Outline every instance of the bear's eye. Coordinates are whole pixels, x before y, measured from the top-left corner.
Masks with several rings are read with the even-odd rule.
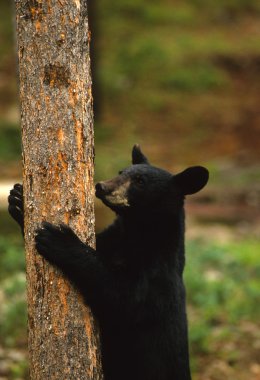
[[[120,176],[123,172],[123,170],[120,170],[118,173]]]
[[[135,181],[137,184],[142,185],[144,184],[144,179],[142,178],[143,177],[139,175],[135,177]]]

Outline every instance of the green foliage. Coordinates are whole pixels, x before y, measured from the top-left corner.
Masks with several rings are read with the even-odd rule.
[[[234,89],[237,84],[229,70],[219,64],[218,57],[230,56],[238,63],[246,56],[248,60],[260,54],[259,36],[247,27],[246,17],[251,17],[254,25],[256,20],[257,1],[220,1],[188,0],[184,2],[164,0],[160,2],[143,0],[133,0],[112,1],[102,0],[96,3],[97,22],[99,29],[98,38],[94,41],[98,58],[95,64],[100,93],[100,102],[105,110],[101,116],[103,124],[113,125],[113,133],[107,135],[106,144],[111,141],[124,141],[121,137],[121,129],[126,130],[129,126],[126,121],[131,122],[136,126],[135,135],[142,136],[147,124],[152,136],[158,136],[157,129],[161,130],[161,144],[167,145],[162,136],[166,135],[165,127],[173,131],[175,127],[187,127],[187,132],[181,132],[179,138],[187,144],[186,150],[200,145],[202,140],[198,139],[194,145],[194,135],[199,129],[209,141],[216,132],[209,126],[218,119],[224,125],[228,124],[241,105],[237,101],[233,101],[239,92]],[[96,127],[97,134],[96,143],[105,148],[104,140],[99,140],[100,133]],[[176,149],[185,151],[185,146],[179,143]],[[124,155],[124,142],[119,154]],[[219,99],[223,99],[223,104],[219,104]]]
[[[18,271],[23,272],[25,268],[24,251],[21,241],[16,238],[12,241],[10,241],[10,236],[6,237],[0,235],[0,278],[3,280],[8,277],[13,275]]]
[[[243,240],[227,244],[211,243],[203,241],[194,241],[190,242],[187,248],[187,263],[185,275],[188,300],[189,305],[193,319],[190,325],[190,339],[193,350],[200,352],[208,352],[214,343],[214,329],[219,328],[225,336],[225,330],[232,330],[232,326],[238,326],[243,321],[259,322],[260,316],[259,291],[260,285],[260,263],[259,259],[260,241],[252,240]]]
[[[0,318],[0,344],[13,347],[25,342],[26,338],[26,318],[25,285],[25,267],[24,250],[22,244],[22,239],[14,234],[9,233],[7,228],[5,233],[7,234],[0,236],[0,297],[1,301]]]
[[[165,23],[169,23],[175,26],[181,25],[184,26],[190,26],[196,24],[195,10],[194,7],[187,3],[185,4],[176,4],[174,7],[174,11],[172,11],[172,7],[170,3],[165,3],[164,6],[156,2],[146,6],[145,11],[143,14],[143,20],[147,22],[147,24],[152,25],[160,25],[162,28]]]
[[[11,277],[5,281],[1,283],[2,291],[1,289],[3,300],[3,307],[0,314],[0,329],[1,343],[9,347],[14,347],[26,342],[26,332],[27,316],[26,312],[25,289],[25,273],[18,273]]]
[[[5,17],[1,17],[0,28],[0,55],[6,54],[8,52],[9,48],[13,43],[13,33],[11,20],[12,18],[11,10],[12,10],[11,2],[7,2],[6,0],[1,0],[0,3],[0,10],[1,14],[5,15]]]
[[[231,11],[235,11],[238,13],[242,13],[246,11],[255,12],[260,10],[260,6],[258,1],[256,0],[221,0],[217,1],[213,0],[189,0],[189,2],[193,4],[197,7],[201,9],[206,9],[212,13],[213,13],[217,10],[222,12],[226,10]]]
[[[223,72],[213,66],[207,65],[195,65],[193,66],[186,66],[180,67],[175,70],[173,70],[171,75],[165,76],[161,79],[162,84],[165,88],[177,91],[200,92],[219,88],[224,86],[227,82],[226,77]]]
[[[17,127],[17,125],[6,123],[2,121],[0,121],[0,160],[7,161],[20,159],[21,155],[21,139],[20,132]]]
[[[12,365],[11,369],[10,370],[11,374],[10,372],[11,379],[9,380],[27,379],[31,378],[29,376],[28,362],[24,360],[22,361],[19,360],[19,362]]]

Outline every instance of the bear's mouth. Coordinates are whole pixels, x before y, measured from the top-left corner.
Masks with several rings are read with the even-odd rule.
[[[96,193],[97,198],[98,198],[107,206],[111,208],[116,208],[128,207],[130,206],[126,197],[119,196],[118,194],[112,194],[114,193],[103,195],[105,194],[102,194]]]

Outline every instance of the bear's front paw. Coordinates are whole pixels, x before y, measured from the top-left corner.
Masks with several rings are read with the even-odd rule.
[[[82,246],[83,244],[80,240],[75,234],[68,226],[64,225],[55,226],[50,223],[44,222],[41,227],[36,232],[35,243],[37,251],[45,258],[52,263],[62,267],[62,264],[68,264],[70,260],[72,260],[74,255],[73,252],[77,252]]]
[[[13,219],[19,224],[22,229],[22,233],[23,232],[24,226],[24,217],[23,196],[23,186],[20,184],[15,184],[13,188],[12,190],[11,188],[10,194],[8,198],[8,210]]]

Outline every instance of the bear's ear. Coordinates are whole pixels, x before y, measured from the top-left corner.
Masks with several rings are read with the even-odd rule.
[[[173,180],[174,186],[176,186],[183,195],[188,195],[193,194],[199,191],[207,184],[209,177],[209,173],[207,169],[203,167],[199,166],[195,166],[189,168],[178,174],[174,176],[173,175]]]
[[[141,152],[140,146],[137,144],[136,143],[133,147],[132,152],[132,163],[133,165],[138,164],[145,164],[149,165],[149,162],[145,155]]]

